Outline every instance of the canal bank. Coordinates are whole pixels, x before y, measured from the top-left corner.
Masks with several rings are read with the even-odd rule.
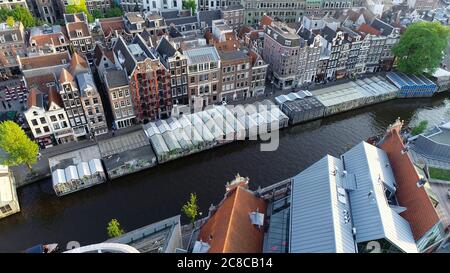
[[[102,184],[85,191],[59,198],[55,198],[50,179],[42,181],[20,188],[18,194],[21,202],[22,212],[0,221],[0,252],[20,251],[34,244],[46,242],[57,242],[64,246],[70,241],[77,241],[84,245],[106,240],[106,225],[113,218],[117,218],[126,230],[132,230],[178,214],[182,205],[189,197],[189,192],[197,192],[200,208],[205,215],[211,203],[217,204],[222,198],[225,184],[237,173],[250,177],[250,188],[255,189],[259,186],[264,187],[293,176],[328,153],[335,155],[341,154],[361,141],[384,132],[385,128],[398,117],[405,120],[405,124],[418,119],[431,119],[445,111],[444,99],[449,98],[449,94],[440,94],[435,97],[412,100],[395,100],[344,113],[285,129],[280,132],[280,146],[275,152],[260,152],[260,143],[255,141],[233,143],[173,161],[132,175],[119,178],[112,183]]]

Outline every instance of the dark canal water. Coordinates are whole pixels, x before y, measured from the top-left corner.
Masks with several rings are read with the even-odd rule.
[[[68,241],[79,241],[82,245],[101,242],[107,239],[106,226],[110,219],[117,218],[125,229],[129,231],[151,223],[180,213],[181,206],[188,198],[190,192],[198,193],[200,209],[206,214],[211,203],[216,203],[222,199],[226,182],[232,179],[236,173],[250,177],[250,188],[263,187],[293,176],[327,154],[338,155],[371,136],[380,134],[399,116],[408,123],[426,118],[433,122],[438,121],[444,113],[448,113],[450,94],[425,99],[409,100],[397,100],[341,114],[321,120],[281,130],[279,149],[273,152],[260,152],[260,145],[257,141],[234,143],[188,157],[176,160],[148,170],[60,198],[56,197],[51,188],[51,180],[47,180],[21,188],[18,192],[22,212],[4,219],[0,220],[0,252],[14,252],[21,251],[35,244],[58,242],[63,249]]]

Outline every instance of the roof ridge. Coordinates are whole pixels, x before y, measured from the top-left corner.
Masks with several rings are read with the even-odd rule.
[[[231,209],[230,216],[228,222],[225,236],[224,241],[222,252],[223,253],[227,247],[228,243],[228,239],[231,228],[232,219],[233,219],[235,213],[236,201],[238,197],[239,188],[241,188],[241,186],[237,186],[234,190],[235,190],[233,205]]]

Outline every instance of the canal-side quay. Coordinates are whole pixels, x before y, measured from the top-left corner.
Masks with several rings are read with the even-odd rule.
[[[412,126],[425,119],[432,124],[438,124],[441,118],[449,109],[449,94],[440,94],[430,98],[393,100],[306,123],[299,126],[291,126],[280,131],[280,143],[277,151],[267,152],[260,152],[260,141],[245,141],[235,142],[177,159],[140,172],[117,178],[111,183],[105,183],[58,199],[53,191],[51,179],[46,179],[18,189],[18,195],[21,206],[21,212],[0,220],[0,252],[21,251],[34,244],[58,242],[64,249],[69,241],[76,241],[83,245],[107,240],[106,225],[113,218],[118,219],[125,230],[130,231],[179,214],[182,206],[189,198],[189,193],[193,192],[197,193],[200,210],[205,217],[211,204],[218,204],[223,197],[225,183],[238,173],[242,176],[250,178],[250,188],[255,190],[259,187],[264,188],[274,183],[294,176],[327,154],[340,155],[362,141],[372,136],[384,133],[387,126],[399,117]],[[182,216],[182,224],[189,221]]]
[[[278,130],[290,125],[312,121],[351,110],[394,99],[398,97],[420,97],[420,92],[424,92],[424,97],[432,94],[431,89],[437,87],[430,81],[424,84],[408,96],[402,90],[402,86],[381,75],[370,75],[353,81],[347,80],[334,82],[325,87],[317,86],[308,91],[298,91],[266,98],[262,97],[257,101],[244,105],[218,106],[196,113],[148,123],[142,126],[138,125],[116,132],[115,136],[110,135],[103,135],[92,141],[88,140],[60,145],[43,150],[41,159],[34,165],[32,171],[23,166],[12,167],[18,187],[50,177],[57,170],[62,173],[69,164],[77,165],[83,161],[77,154],[83,151],[85,159],[100,158],[102,161],[109,179],[114,179],[131,173],[140,171],[171,160],[215,147],[238,140],[255,139],[262,132],[270,132],[271,126]],[[59,164],[59,168],[54,167],[59,162],[69,162],[65,164]]]

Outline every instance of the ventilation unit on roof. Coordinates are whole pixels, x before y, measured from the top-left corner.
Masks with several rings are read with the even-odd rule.
[[[401,150],[401,154],[404,155],[405,154],[409,151],[409,147],[407,146],[405,147]]]
[[[250,218],[253,225],[255,225],[259,228],[263,226],[264,224],[264,215],[263,213],[259,213],[259,209],[257,208],[255,212],[251,212],[250,214]]]
[[[420,188],[424,186],[428,181],[424,178],[420,178],[418,182],[417,183],[417,187]]]
[[[342,173],[342,177],[346,177],[347,176],[347,172],[345,169]]]
[[[200,241],[196,241],[192,251],[192,253],[207,253],[209,251],[210,247],[210,245],[208,243]]]

